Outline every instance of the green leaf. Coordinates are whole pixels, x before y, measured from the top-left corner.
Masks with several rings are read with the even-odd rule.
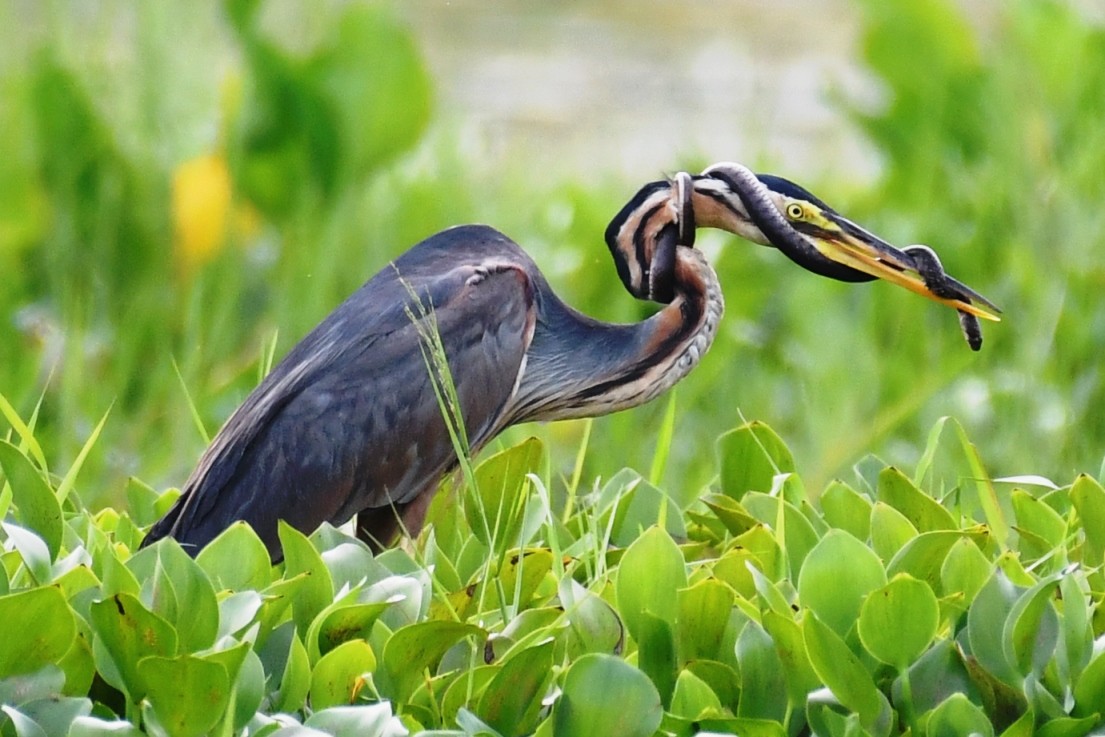
[[[552,737],[607,737],[612,734],[621,737],[651,737],[661,724],[663,712],[660,696],[652,682],[640,671],[614,656],[595,654],[581,656],[569,669],[564,679],[563,692],[553,708]]]
[[[798,507],[786,500],[757,492],[748,492],[744,498],[744,506],[756,517],[766,524],[775,529],[786,554],[786,558],[792,577],[800,570],[809,551],[818,543],[819,535],[809,520]]]
[[[1008,620],[1014,604],[1018,600],[1020,592],[1000,570],[995,572],[981,589],[968,610],[967,631],[971,654],[984,669],[1009,685],[1019,687],[1023,680],[1013,667],[1013,662],[1007,659],[1002,630]]]
[[[67,734],[73,721],[79,717],[88,715],[92,709],[92,702],[86,698],[75,698],[53,697],[23,703],[19,706],[20,710],[30,718],[48,735],[56,735]]]
[[[960,737],[964,735],[974,734],[993,737],[994,733],[992,723],[983,710],[973,703],[962,693],[956,693],[947,698],[929,716],[926,729],[926,737]]]
[[[888,562],[911,540],[917,536],[918,532],[904,515],[892,507],[882,502],[876,502],[872,509],[870,529],[871,535],[872,547],[881,559]]]
[[[893,467],[887,467],[879,474],[877,490],[877,499],[893,507],[903,514],[918,531],[925,532],[936,530],[958,530],[958,525],[950,513],[935,500],[921,491],[900,471]]]
[[[76,630],[73,613],[61,592],[55,587],[42,587],[0,597],[0,621],[8,634],[0,638],[0,679],[20,674],[34,672],[46,665],[56,663],[70,648],[76,635]]]
[[[1105,651],[1096,655],[1082,671],[1079,675],[1074,685],[1074,716],[1088,716],[1098,713],[1105,702]]]
[[[392,715],[391,705],[387,703],[379,703],[353,706],[333,707],[314,712],[304,723],[304,727],[319,731],[324,734],[339,737],[396,737],[407,733],[397,718]]]
[[[662,703],[668,707],[675,684],[678,669],[673,628],[670,623],[646,611],[641,614],[638,621],[639,633],[637,638],[638,650],[637,656],[639,669],[651,679],[661,696]]]
[[[1054,509],[1030,494],[1019,489],[1014,489],[1011,498],[1018,528],[1031,533],[1044,541],[1048,549],[1035,551],[1035,558],[1044,555],[1051,549],[1061,545],[1066,535],[1067,526],[1065,521]]]
[[[1009,534],[1009,526],[999,501],[995,488],[986,471],[976,448],[969,440],[963,427],[957,422],[952,420],[957,432],[971,471],[971,477],[974,481],[980,504],[985,516],[985,520],[990,529],[995,541],[1004,551]]]
[[[278,534],[285,557],[285,578],[290,578],[301,573],[307,574],[306,580],[299,588],[292,602],[293,617],[296,623],[297,630],[305,635],[313,619],[330,604],[334,596],[333,584],[329,572],[317,550],[302,533],[281,520],[279,524]]]
[[[1105,489],[1099,483],[1083,473],[1075,481],[1070,492],[1070,497],[1081,521],[1081,527],[1085,535],[1087,552],[1084,554],[1083,561],[1088,567],[1101,566],[1105,555]]]
[[[884,735],[889,732],[891,711],[889,704],[875,685],[866,669],[840,636],[824,623],[811,609],[805,613],[802,624],[805,645],[812,667],[825,684],[842,704],[858,714],[864,727],[875,734]]]
[[[712,660],[722,660],[722,649],[725,642],[726,628],[735,597],[733,590],[717,579],[709,578],[679,591],[677,595],[678,608],[676,633],[681,662],[703,659]]]
[[[689,670],[684,670],[679,673],[672,698],[671,713],[689,720],[698,720],[704,717],[723,715],[723,707],[718,697],[706,682]]]
[[[138,674],[147,689],[146,695],[161,727],[172,737],[187,737],[205,735],[220,721],[229,701],[229,681],[226,669],[222,665],[190,655],[182,655],[175,657],[148,656],[137,663]]]
[[[345,642],[369,637],[374,624],[391,605],[387,602],[367,603],[343,603],[335,602],[317,616],[308,631],[306,648],[312,662],[316,662],[319,658]]]
[[[782,439],[767,425],[757,421],[753,421],[721,435],[716,444],[721,486],[724,494],[739,500],[749,491],[769,492],[773,489],[775,476],[784,473],[793,473],[795,469],[794,459]]]
[[[624,643],[624,627],[616,611],[606,601],[586,589],[569,577],[561,579],[559,587],[559,598],[568,622],[567,648],[572,657],[588,652],[611,653],[620,653]]]
[[[384,647],[382,662],[392,686],[392,691],[387,694],[397,701],[404,701],[422,681],[424,671],[435,666],[446,652],[459,641],[467,637],[474,637],[480,640],[486,639],[486,632],[480,628],[470,624],[448,621],[426,621],[402,627],[392,635]]]
[[[731,497],[719,494],[709,494],[702,497],[702,501],[714,514],[731,534],[736,535],[742,534],[758,524],[758,520],[747,512],[741,504]]]
[[[502,735],[529,734],[535,727],[542,706],[541,702],[553,674],[554,641],[549,639],[542,643],[525,649],[510,657],[492,679],[479,699],[475,714]]]
[[[201,550],[195,561],[207,574],[216,589],[228,589],[234,591],[261,590],[271,583],[272,569],[268,550],[250,526],[243,522],[235,522],[225,529],[210,543]]]
[[[1054,576],[1043,580],[1021,595],[1013,605],[1005,622],[1002,636],[1006,660],[1015,666],[1021,675],[1026,676],[1031,673],[1040,673],[1054,653],[1059,638],[1058,618],[1050,601],[1059,584],[1059,576]]]
[[[773,612],[766,612],[763,616],[763,627],[770,634],[781,662],[786,679],[789,698],[792,705],[798,706],[804,703],[807,695],[822,684],[808,659],[801,627],[792,618]]]
[[[990,577],[993,569],[989,560],[969,538],[963,537],[956,541],[949,550],[941,568],[941,581],[944,595],[961,593],[965,601],[973,601],[976,595]]]
[[[132,701],[139,701],[146,693],[146,686],[140,674],[138,663],[143,658],[153,656],[172,657],[176,655],[178,646],[176,633],[171,624],[164,619],[146,609],[134,595],[120,593],[101,601],[94,602],[90,608],[90,618],[98,643],[102,643],[106,654],[122,679],[122,683],[116,684],[126,689]]]
[[[158,580],[155,571],[161,571],[170,583],[175,611],[167,617],[176,630],[180,649],[185,652],[196,652],[212,646],[218,631],[219,619],[219,609],[213,586],[203,568],[172,539],[167,539],[150,548],[156,555],[149,555],[145,550],[141,558],[145,563],[140,563],[140,556],[135,556],[128,565],[139,579]],[[155,606],[155,611],[167,613]]]
[[[927,583],[900,573],[884,587],[871,592],[863,603],[858,623],[858,634],[865,648],[879,660],[893,666],[899,671],[903,670],[926,650],[936,634],[939,623],[939,606],[935,595]]]
[[[1083,669],[1087,666],[1093,653],[1093,632],[1090,621],[1091,611],[1088,594],[1084,592],[1080,583],[1081,576],[1071,573],[1060,578],[1060,593],[1062,604],[1061,630],[1062,644],[1059,654],[1059,664],[1060,672],[1067,684],[1075,683]]]
[[[530,482],[526,475],[540,471],[544,449],[540,440],[531,437],[519,444],[489,457],[476,468],[475,477],[478,497],[470,496],[465,505],[465,513],[474,536],[481,542],[496,551],[503,551],[526,544],[518,539],[523,522],[523,505],[529,492]]]
[[[950,549],[966,534],[958,531],[937,530],[922,533],[906,543],[895,555],[887,566],[887,574],[892,577],[902,572],[924,581],[934,588],[939,587],[942,567]]]
[[[275,711],[292,713],[302,708],[308,695],[311,681],[311,670],[307,653],[294,628],[289,627],[281,641],[287,643],[286,656],[278,679],[279,688],[271,697],[272,706]],[[275,675],[270,671],[270,676]]]
[[[322,656],[312,672],[310,691],[312,709],[319,710],[338,705],[352,705],[361,683],[361,676],[376,670],[376,658],[367,642],[360,639],[353,639],[342,643]]]
[[[110,721],[90,716],[83,716],[75,719],[70,727],[67,737],[144,737],[144,733],[139,729],[129,722],[121,720]]]
[[[624,622],[634,639],[638,639],[645,628],[642,622],[644,614],[650,614],[674,626],[678,608],[678,591],[687,585],[685,563],[681,552],[674,542],[664,530],[654,527],[644,533],[626,551],[618,568],[616,584],[618,607]]]
[[[18,511],[16,519],[39,536],[48,548],[51,562],[57,557],[61,543],[63,527],[60,503],[44,477],[27,456],[15,446],[4,440],[0,440],[0,465],[12,489],[13,499]]]
[[[746,624],[737,640],[736,653],[740,668],[742,689],[737,717],[783,721],[786,715],[788,700],[784,668],[774,642],[766,630],[753,620]]]
[[[861,541],[869,538],[872,502],[843,482],[833,481],[826,488],[820,498],[820,504],[826,522],[832,527],[845,530]]]
[[[819,618],[841,636],[845,635],[855,622],[864,599],[870,592],[885,585],[887,580],[882,564],[872,550],[843,530],[831,530],[809,553],[799,575],[798,584],[799,598],[803,605],[816,612]]]

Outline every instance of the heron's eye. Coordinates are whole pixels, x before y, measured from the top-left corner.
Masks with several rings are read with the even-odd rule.
[[[789,219],[797,221],[803,219],[804,215],[804,210],[800,204],[796,203],[792,203],[786,207],[786,213]]]

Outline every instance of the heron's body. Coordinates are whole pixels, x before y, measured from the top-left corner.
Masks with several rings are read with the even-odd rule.
[[[505,427],[520,422],[605,414],[648,401],[687,373],[711,343],[723,307],[716,277],[697,250],[679,248],[675,299],[650,319],[631,325],[606,324],[586,317],[560,301],[525,251],[488,226],[462,226],[439,233],[410,249],[361,287],[293,348],[228,420],[183,488],[182,500],[151,531],[148,542],[170,534],[195,553],[235,520],[249,521],[275,558],[280,557],[276,523],[281,519],[306,532],[327,521],[337,525],[364,511],[358,526],[365,536],[384,544],[393,538],[400,524],[418,530],[430,496],[442,476],[459,463],[435,393],[425,349],[428,330],[436,330],[444,349],[470,447],[475,452]]]

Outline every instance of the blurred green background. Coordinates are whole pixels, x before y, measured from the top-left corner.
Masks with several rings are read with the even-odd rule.
[[[675,439],[663,484],[674,491],[699,488],[714,473],[713,439],[744,419],[763,419],[782,434],[814,489],[870,454],[910,467],[937,417],[954,414],[965,425],[994,476],[1035,472],[1065,484],[1079,470],[1098,473],[1105,450],[1105,299],[1105,206],[1105,32],[1100,5],[1041,0],[666,3],[293,2],[80,3],[9,0],[0,11],[0,392],[25,419],[33,415],[53,468],[66,468],[105,412],[111,413],[80,479],[81,496],[92,505],[120,502],[129,475],[159,486],[182,483],[211,434],[256,383],[270,349],[278,356],[390,258],[434,231],[466,221],[493,223],[529,250],[566,301],[604,320],[637,320],[653,311],[622,290],[601,237],[607,221],[641,184],[671,172],[731,159],[794,179],[893,242],[932,244],[950,272],[1005,307],[1006,320],[986,328],[982,353],[967,350],[951,312],[888,285],[841,285],[803,272],[777,253],[718,235],[700,237],[725,286],[728,311],[715,347],[677,391]],[[593,424],[584,478],[650,465],[664,400]],[[532,432],[552,443],[555,469],[569,472],[586,425],[573,422],[513,429],[509,440]]]

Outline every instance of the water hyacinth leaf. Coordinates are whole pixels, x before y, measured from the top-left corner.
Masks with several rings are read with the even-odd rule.
[[[473,625],[449,621],[426,621],[402,627],[392,635],[384,647],[382,663],[394,691],[388,694],[398,701],[404,701],[424,678],[423,673],[427,668],[433,668],[447,651],[459,641],[467,637],[474,637],[481,641],[487,637],[485,631]]]
[[[1105,489],[1092,477],[1082,474],[1075,481],[1070,491],[1070,497],[1081,521],[1081,527],[1086,537],[1086,551],[1082,560],[1088,567],[1102,565],[1105,554]]]
[[[310,696],[312,709],[319,710],[334,706],[352,704],[360,687],[362,675],[373,672],[376,668],[376,658],[367,642],[360,639],[354,639],[342,643],[322,656],[314,668],[311,675]]]
[[[938,530],[922,533],[906,543],[894,556],[887,566],[887,574],[891,577],[903,573],[924,581],[934,588],[940,587],[940,576],[943,564],[950,549],[965,534],[957,531]]]
[[[863,727],[877,736],[889,734],[891,710],[888,702],[875,685],[866,669],[840,636],[817,616],[815,612],[807,610],[802,622],[804,641],[811,665],[824,683],[844,706],[858,714]]]
[[[832,527],[845,530],[860,540],[867,540],[870,530],[872,501],[843,482],[833,481],[826,487],[819,500],[825,521]]]
[[[307,636],[307,649],[313,663],[344,642],[368,638],[376,621],[391,606],[388,602],[333,604],[321,613],[312,623]]]
[[[1105,704],[1105,651],[1097,654],[1081,672],[1074,683],[1074,707],[1073,714],[1077,716],[1088,716],[1099,712],[1102,704]]]
[[[174,617],[168,617],[177,632],[179,647],[185,652],[193,652],[208,648],[212,645],[218,630],[219,616],[218,603],[210,580],[202,568],[174,540],[168,539],[147,550],[156,551],[157,570],[166,576],[171,586],[177,610]],[[132,565],[131,569],[139,579],[148,578],[140,565]]]
[[[57,665],[45,665],[37,670],[0,679],[0,704],[8,704],[21,707],[27,703],[39,700],[57,700],[65,687],[66,675]]]
[[[786,714],[788,703],[788,694],[784,668],[772,638],[764,628],[754,621],[749,621],[737,639],[736,653],[740,668],[742,688],[737,717],[782,721]]]
[[[594,652],[612,654],[619,654],[624,644],[625,635],[623,624],[616,611],[600,597],[584,588],[569,577],[565,577],[559,584],[559,595],[561,604],[568,622],[568,652],[573,655]]]
[[[1058,617],[1050,600],[1059,585],[1059,577],[1051,577],[1042,581],[1021,595],[1014,604],[1005,622],[1002,636],[1006,660],[1015,666],[1022,676],[1041,672],[1054,653],[1059,637]]]
[[[918,535],[917,530],[902,513],[883,502],[876,502],[872,508],[870,526],[872,547],[881,559],[888,562],[910,541]]]
[[[740,535],[758,524],[758,520],[748,513],[740,503],[731,497],[719,494],[708,494],[702,498],[703,503],[709,508],[731,534]]]
[[[1054,548],[1061,544],[1066,534],[1067,523],[1055,510],[1035,497],[1019,489],[1014,489],[1011,495],[1011,499],[1018,528],[1028,531],[1043,540],[1048,548]],[[1044,550],[1041,554],[1048,552]]]
[[[41,538],[49,551],[50,562],[57,557],[62,539],[63,525],[61,507],[58,500],[46,479],[33,463],[19,448],[5,440],[0,439],[0,466],[12,491],[12,498],[18,511],[15,519]]]
[[[490,681],[480,698],[475,713],[501,735],[530,734],[535,727],[542,705],[542,699],[553,675],[554,640],[549,639],[544,642],[520,651],[509,658]]]
[[[774,612],[766,612],[763,616],[763,627],[771,636],[784,671],[790,700],[793,705],[803,704],[807,694],[816,689],[821,683],[809,660],[801,628],[794,619]]]
[[[539,472],[544,454],[544,447],[540,440],[531,437],[519,444],[491,456],[481,463],[475,470],[476,488],[479,494],[468,499],[465,505],[465,513],[474,536],[486,546],[500,552],[513,547],[524,545],[525,541],[517,540],[523,521],[522,501],[527,497],[530,484],[527,474]]]
[[[971,601],[991,576],[993,568],[990,562],[977,546],[967,538],[963,537],[956,541],[949,550],[942,565],[940,574],[943,594],[948,595],[960,592],[966,601]]]
[[[900,573],[885,586],[870,593],[862,605],[858,622],[858,634],[863,645],[875,658],[902,671],[925,650],[935,637],[939,623],[939,606],[935,595],[927,583]]]
[[[1008,685],[1020,687],[1022,679],[1014,667],[1014,662],[1007,659],[1001,631],[1021,592],[1000,570],[994,573],[978,593],[968,610],[967,631],[971,653],[985,670]]]
[[[272,568],[267,548],[250,526],[243,522],[235,522],[224,530],[198,554],[196,561],[207,574],[216,589],[236,591],[262,590],[272,582]]]
[[[129,594],[121,593],[104,600],[93,603],[90,608],[91,623],[98,641],[103,643],[106,653],[122,679],[122,684],[133,701],[137,701],[146,694],[146,685],[138,669],[138,663],[143,658],[153,656],[171,658],[177,654],[178,644],[176,631],[169,622],[145,608],[137,598]]]
[[[68,737],[144,737],[145,733],[129,722],[121,720],[106,720],[90,716],[82,716],[75,719],[69,728]]]
[[[383,703],[341,707],[332,707],[312,713],[304,723],[304,727],[337,737],[403,737],[409,733],[392,713],[391,704]]]
[[[56,587],[41,587],[0,597],[0,623],[9,634],[0,638],[0,679],[24,673],[34,672],[46,665],[57,662],[70,648],[76,636],[76,627],[73,613],[61,592]]]
[[[992,722],[981,708],[972,702],[963,693],[957,693],[950,696],[932,711],[928,719],[926,731],[927,737],[959,737],[972,734],[993,737],[994,733]]]
[[[640,671],[617,657],[598,654],[589,654],[580,658],[570,666],[565,677],[561,696],[553,708],[552,737],[607,737],[612,734],[624,737],[651,737],[660,725],[663,712],[660,696],[652,682]]]
[[[308,574],[304,582],[299,588],[291,603],[297,629],[302,633],[306,633],[312,620],[333,600],[334,592],[331,577],[318,551],[302,533],[281,520],[279,524],[278,534],[285,556],[285,577],[290,578],[301,573]]]
[[[138,674],[146,686],[146,696],[156,714],[158,723],[171,737],[189,737],[207,734],[221,719],[229,701],[229,679],[225,668],[220,664],[190,655],[183,655],[171,658],[154,656],[142,659],[137,665]]]
[[[877,499],[900,511],[919,532],[926,532],[936,530],[951,530],[958,529],[958,525],[950,513],[934,499],[921,491],[913,482],[895,467],[886,467],[878,476]]]
[[[496,575],[506,599],[505,604],[522,608],[531,601],[538,588],[552,570],[553,562],[552,552],[544,548],[510,552]]]
[[[92,709],[92,702],[86,698],[55,698],[36,699],[19,705],[19,710],[32,720],[48,735],[58,735],[67,734],[73,721],[79,717],[88,715]]]
[[[964,693],[976,701],[980,700],[979,691],[972,682],[961,657],[960,652],[952,640],[938,639],[936,643],[912,663],[907,670],[913,706],[915,713],[922,714],[934,708],[954,693]],[[893,703],[904,704],[904,672],[892,684]]]
[[[638,647],[637,658],[637,665],[653,682],[661,696],[662,703],[668,707],[674,687],[678,669],[673,628],[670,623],[646,611],[641,614],[638,619],[639,633],[637,640]]]
[[[0,712],[10,724],[15,737],[49,737],[43,729],[34,720],[17,709],[5,704],[0,706]]]
[[[789,616],[793,614],[791,604],[775,584],[754,565],[746,561],[746,566],[753,580],[754,585],[764,607],[777,613]]]
[[[735,597],[733,590],[717,579],[708,578],[678,592],[677,637],[681,663],[699,659],[720,660],[729,613],[732,609]]]
[[[689,670],[684,669],[679,673],[673,695],[670,710],[672,714],[689,720],[698,720],[704,717],[719,716],[723,713],[723,707],[718,697],[706,682]]]
[[[42,538],[30,530],[8,522],[0,522],[0,527],[6,535],[9,543],[12,545],[36,584],[43,585],[49,583],[52,575],[52,557],[49,548]],[[13,575],[17,570],[13,566]]]
[[[750,492],[744,496],[743,503],[750,513],[781,534],[783,547],[792,577],[801,568],[806,556],[817,543],[820,538],[810,521],[798,508],[788,501],[757,492]]]
[[[663,491],[642,478],[631,490],[619,499],[615,510],[611,533],[611,543],[620,547],[629,546],[639,535],[642,530],[661,523],[670,535],[677,538],[685,538],[687,533],[678,502]]]
[[[887,581],[884,567],[872,550],[843,530],[832,530],[811,550],[799,575],[798,584],[799,598],[803,605],[817,614],[820,620],[843,637],[856,621],[864,598],[872,591],[885,585]]]
[[[1093,653],[1093,632],[1090,619],[1091,615],[1090,597],[1082,588],[1080,582],[1085,580],[1075,572],[1061,576],[1059,585],[1062,604],[1061,632],[1062,644],[1059,653],[1059,664],[1060,672],[1068,683],[1075,683],[1082,671],[1088,664]]]
[[[768,492],[772,490],[775,476],[782,473],[793,473],[795,469],[794,459],[784,442],[774,431],[764,423],[753,421],[721,435],[716,442],[716,450],[719,466],[721,487],[724,494],[739,500],[749,491]]]
[[[678,591],[688,585],[683,555],[666,531],[654,527],[644,533],[626,551],[618,568],[616,586],[618,607],[626,626],[634,638],[638,639],[644,628],[641,617],[648,613],[674,626],[678,608]]]
[[[272,696],[271,701],[274,711],[293,713],[302,708],[309,692],[311,676],[310,665],[306,650],[294,629],[290,627],[286,630],[286,639],[281,638],[281,642],[287,642],[286,656],[283,662],[283,667],[278,680],[274,682],[280,686]]]

